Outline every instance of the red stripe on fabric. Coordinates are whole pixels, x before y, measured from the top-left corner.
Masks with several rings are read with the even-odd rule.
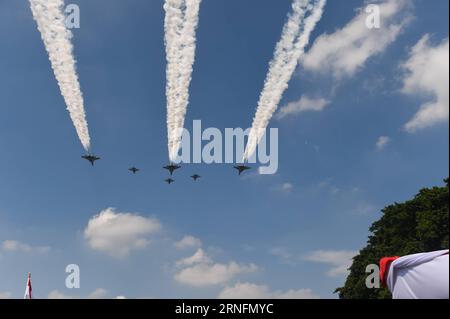
[[[380,279],[383,286],[386,286],[388,273],[390,265],[392,262],[399,258],[400,257],[396,256],[394,257],[385,257],[380,260]]]

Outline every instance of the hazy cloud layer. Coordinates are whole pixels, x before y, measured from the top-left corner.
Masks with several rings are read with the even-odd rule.
[[[76,296],[63,293],[57,290],[55,290],[51,291],[47,297],[49,299],[104,299],[108,296],[108,291],[102,288],[99,288],[94,291],[88,295],[84,297]]]
[[[248,283],[238,283],[231,287],[227,287],[219,294],[218,298],[221,299],[317,299],[320,297],[313,293],[312,289],[303,289],[283,291],[271,291],[268,286],[263,285],[259,285]]]
[[[41,254],[49,252],[51,248],[47,246],[34,246],[14,240],[6,240],[1,243],[0,250],[6,252],[13,252],[32,253],[36,253]]]

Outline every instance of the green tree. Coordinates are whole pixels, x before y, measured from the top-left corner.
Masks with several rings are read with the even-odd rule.
[[[387,207],[382,210],[383,216],[371,226],[369,239],[366,247],[362,249],[354,259],[344,286],[335,290],[341,299],[377,299],[392,298],[387,288],[377,289],[367,289],[365,282],[368,275],[365,271],[368,264],[378,264],[381,257],[392,256],[400,256],[423,252],[435,251],[449,248],[449,179],[445,179],[446,186],[423,189],[411,200],[404,203],[396,203]]]

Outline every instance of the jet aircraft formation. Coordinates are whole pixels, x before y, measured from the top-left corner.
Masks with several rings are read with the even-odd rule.
[[[170,173],[170,177],[164,181],[169,185],[171,184],[175,182],[175,181],[172,177],[175,171],[181,168],[181,166],[173,163],[171,163],[168,165],[162,168],[166,170]],[[100,160],[101,158],[92,154],[88,154],[81,157],[90,162],[92,166],[94,166],[96,161]],[[251,167],[243,165],[234,166],[234,167],[238,172],[239,176],[240,175],[244,172],[251,169]],[[134,166],[128,169],[134,175],[141,171],[142,170],[138,168]],[[198,180],[203,177],[197,174],[195,174],[190,177],[196,182]]]

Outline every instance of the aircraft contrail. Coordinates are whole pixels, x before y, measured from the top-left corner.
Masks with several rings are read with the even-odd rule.
[[[64,0],[29,0],[32,12],[51,62],[52,67],[62,95],[65,101],[67,108],[80,140],[86,151],[90,150],[90,139],[84,107],[84,102],[76,70],[76,63],[73,54],[73,47],[71,42],[72,32],[66,28],[65,19],[63,12]]]
[[[309,40],[311,33],[321,18],[326,4],[326,0],[294,0],[292,6],[293,11],[289,16],[288,20],[284,26],[281,38],[276,47],[273,60],[270,62],[269,69],[261,95],[258,104],[257,109],[249,135],[247,146],[243,158],[244,163],[255,153],[258,144],[262,138],[270,120],[277,108],[299,61],[304,52]]]
[[[166,0],[164,6],[165,14],[165,39],[167,66],[166,72],[167,80],[166,88],[167,106],[168,151],[170,161],[174,161],[177,155],[181,145],[181,130],[184,126],[185,115],[189,101],[189,86],[191,81],[193,66],[195,60],[196,40],[196,30],[198,25],[199,15],[199,11],[201,0]]]

